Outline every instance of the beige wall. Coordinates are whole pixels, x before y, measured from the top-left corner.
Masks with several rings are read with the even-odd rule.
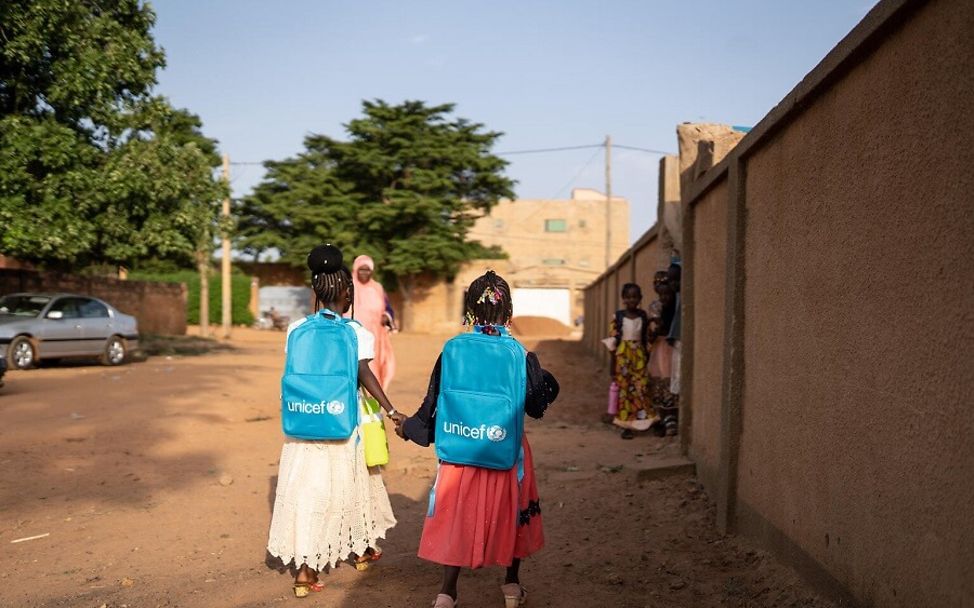
[[[684,233],[691,250],[687,275],[692,303],[683,321],[693,338],[683,372],[690,376],[690,453],[718,496],[718,523],[763,541],[818,584],[865,606],[974,606],[974,416],[970,413],[974,386],[974,222],[971,136],[974,132],[974,4],[957,0],[916,1],[885,0],[714,169],[690,183],[686,201],[692,208]]]
[[[661,254],[658,239],[653,239],[649,244],[634,253],[633,258],[635,266],[634,278],[630,280],[641,286],[643,293],[643,306],[648,305],[655,297],[653,290],[653,278],[656,271],[661,269],[660,265]]]
[[[689,454],[698,465],[698,474],[712,496],[716,496],[716,478],[719,465],[719,450],[721,427],[721,383],[724,361],[725,287],[726,276],[727,214],[728,191],[726,181],[721,181],[695,203],[693,210],[692,232],[690,238],[694,244],[692,272],[687,272],[685,287],[693,292],[693,327],[691,343],[684,345],[684,350],[693,353],[693,372],[690,379],[689,402],[684,404],[685,408],[692,407],[692,421],[689,440]]]
[[[974,152],[970,143],[974,132],[974,3],[958,0],[883,0],[721,163],[683,185],[686,298],[684,320],[684,444],[716,500],[718,526],[758,539],[819,586],[853,605],[903,607],[974,607],[974,336]],[[599,318],[586,326],[586,345],[595,350],[607,317],[600,298],[638,245],[587,289],[586,302]]]
[[[140,333],[175,335],[186,334],[186,286],[181,283],[166,283],[124,280],[106,277],[88,277],[52,272],[9,269],[0,269],[0,295],[25,291],[64,292],[93,296],[104,300],[122,312],[136,317]]]
[[[881,606],[974,606],[974,363],[974,261],[974,178],[971,149],[974,126],[974,3],[944,0],[930,3],[767,144],[756,150],[747,162],[744,396],[737,499],[796,543],[860,598]]]

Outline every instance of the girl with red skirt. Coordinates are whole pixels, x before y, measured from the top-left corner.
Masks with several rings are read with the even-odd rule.
[[[527,594],[519,579],[520,560],[539,551],[544,545],[540,498],[538,494],[530,445],[525,434],[522,439],[523,461],[509,470],[498,470],[441,462],[431,495],[431,505],[425,521],[418,556],[444,566],[443,585],[433,604],[434,608],[454,608],[457,603],[457,584],[461,568],[477,568],[497,565],[507,568],[505,583],[501,586],[506,608],[514,608],[525,604]],[[502,332],[498,328],[509,324],[512,314],[510,289],[506,281],[491,270],[470,285],[465,298],[465,323],[482,327],[482,333],[499,336]],[[431,376],[428,392],[418,412],[395,429],[400,436],[426,447],[434,440],[436,407],[440,388],[441,362],[438,358]],[[542,369],[536,355],[528,352],[525,361],[527,381],[525,414],[540,419],[558,394],[558,383],[550,373]]]

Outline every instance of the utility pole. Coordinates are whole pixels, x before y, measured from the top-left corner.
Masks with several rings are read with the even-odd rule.
[[[222,231],[222,286],[221,290],[222,302],[222,328],[223,338],[229,338],[231,331],[232,310],[231,283],[231,246],[228,231],[226,225]],[[223,154],[223,178],[228,190],[227,197],[223,200],[222,213],[222,218],[225,224],[228,224],[230,215],[230,200],[229,196],[230,180],[230,159],[228,154]]]
[[[611,136],[607,135],[605,139],[605,182],[606,194],[605,217],[605,269],[607,270],[611,264],[611,202],[612,198],[611,181]]]

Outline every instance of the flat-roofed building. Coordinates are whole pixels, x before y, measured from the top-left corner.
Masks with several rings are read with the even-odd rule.
[[[609,234],[608,258],[606,248],[606,194],[590,189],[573,189],[570,199],[523,199],[503,201],[496,205],[489,215],[478,220],[469,236],[487,245],[497,245],[508,254],[505,277],[512,286],[515,316],[540,316],[554,318],[569,326],[583,313],[582,289],[597,277],[629,247],[629,203],[625,198],[613,196],[608,214]]]

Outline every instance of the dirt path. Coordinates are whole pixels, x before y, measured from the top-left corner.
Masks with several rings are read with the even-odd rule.
[[[273,606],[299,602],[290,596],[290,577],[265,563],[265,545],[280,447],[278,390],[283,334],[236,330],[234,351],[197,357],[158,357],[117,369],[80,365],[10,373],[0,402],[0,607],[71,606],[98,608]],[[640,483],[636,471],[677,451],[674,441],[644,437],[626,442],[597,421],[606,383],[577,342],[538,339],[524,341],[562,381],[562,396],[544,420],[527,423],[537,463],[548,547],[522,567],[522,579],[532,594],[528,606],[587,607],[833,606],[812,593],[787,569],[741,540],[716,534],[710,502],[687,475]],[[428,606],[439,584],[439,568],[414,557],[435,465],[432,452],[392,437],[393,460],[384,475],[399,523],[384,544],[385,559],[364,574],[344,565],[325,577],[327,591],[302,602],[305,606],[378,607]],[[411,413],[420,401],[443,337],[398,335],[394,339],[400,370],[390,395],[399,408]],[[498,606],[500,570],[490,569],[463,574],[460,600],[465,608]]]

